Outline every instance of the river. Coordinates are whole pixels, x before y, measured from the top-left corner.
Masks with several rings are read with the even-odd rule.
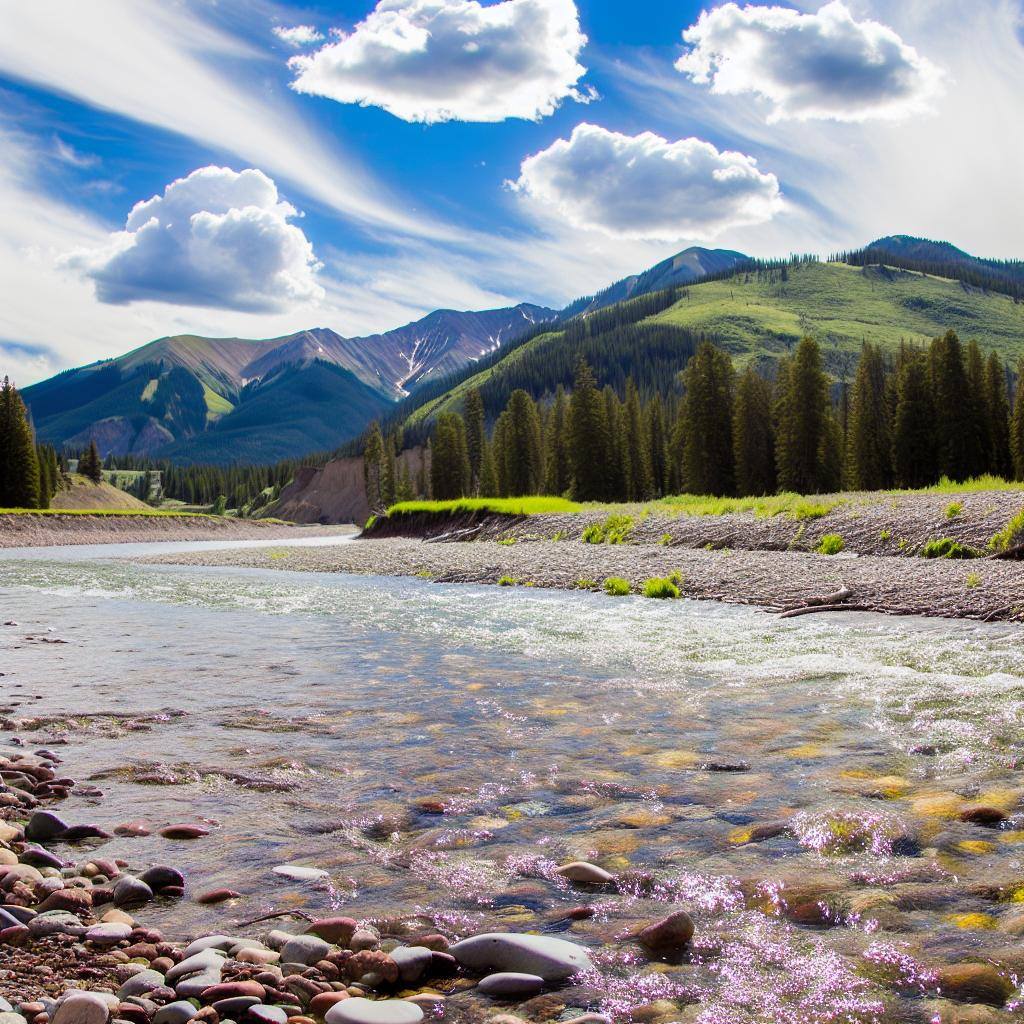
[[[892,1019],[931,994],[932,972],[945,964],[998,958],[1024,929],[1024,813],[1024,631],[1019,627],[851,614],[780,621],[756,609],[537,590],[435,584],[419,580],[139,565],[129,559],[172,545],[0,552],[0,686],[4,740],[57,746],[80,786],[60,814],[111,829],[126,821],[205,823],[211,834],[191,843],[152,837],[112,839],[102,854],[182,867],[192,894],[226,885],[244,896],[226,909],[184,901],[147,908],[146,920],[174,935],[216,930],[280,910],[342,911],[365,919],[417,919],[454,937],[487,929],[550,930],[595,948],[605,1008],[616,1014],[658,998],[701,1004],[701,1022]],[[650,973],[621,936],[679,904],[697,919],[698,942],[688,963]],[[622,879],[616,889],[581,891],[553,875],[553,867],[572,859],[594,860]],[[286,863],[327,870],[320,882],[292,883],[271,870]],[[997,824],[967,820],[981,806]],[[585,903],[591,916],[566,914]]]

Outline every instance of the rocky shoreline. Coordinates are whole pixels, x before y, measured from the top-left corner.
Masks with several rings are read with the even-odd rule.
[[[44,514],[19,513],[15,514],[0,514],[0,549],[9,548],[98,544],[265,539],[328,536],[351,531],[349,526],[301,526],[278,522],[197,516],[110,514],[93,515],[48,513]]]
[[[755,606],[778,612],[798,607],[845,588],[850,594],[843,607],[897,614],[935,616],[992,621],[1024,621],[1024,564],[1015,561],[930,559],[849,553],[829,556],[803,551],[692,548],[658,543],[586,544],[574,538],[553,540],[540,537],[553,524],[532,521],[549,517],[531,517],[530,521],[502,527],[498,539],[443,543],[405,537],[366,539],[334,548],[282,548],[271,555],[259,550],[216,550],[159,556],[151,561],[184,565],[225,566],[313,572],[406,576],[447,583],[498,584],[512,588],[527,587],[599,591],[606,577],[624,578],[635,595],[649,578],[675,576],[683,597]]]

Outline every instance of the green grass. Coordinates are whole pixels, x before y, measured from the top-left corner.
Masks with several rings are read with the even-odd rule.
[[[841,535],[837,534],[826,534],[821,539],[816,549],[817,553],[825,555],[837,555],[845,549],[845,543]]]
[[[805,496],[793,493],[783,493],[771,496],[740,498],[727,498],[684,494],[664,497],[651,506],[657,510],[693,516],[716,516],[748,512],[753,512],[756,518],[772,518],[779,515],[798,521],[821,518],[847,502],[843,496],[812,500]]]
[[[1023,509],[1009,521],[1002,531],[995,534],[989,541],[989,549],[996,552],[1005,551],[1024,540],[1024,509]]]
[[[966,578],[966,586],[971,589],[976,588],[982,583],[982,576],[976,572],[970,572]]]
[[[921,557],[933,559],[971,559],[980,557],[980,553],[974,549],[950,538],[941,538],[925,542],[920,551]]]
[[[945,519],[950,520],[954,519],[960,515],[963,510],[963,504],[959,502],[950,502],[944,510]]]
[[[446,514],[491,513],[505,515],[522,515],[572,513],[583,511],[584,506],[560,497],[542,496],[529,496],[516,498],[465,498],[446,501],[410,501],[397,503],[388,509],[388,515],[410,515],[422,513]]]
[[[628,580],[620,577],[609,577],[604,580],[603,588],[605,593],[610,596],[628,596],[631,592],[631,586]]]
[[[625,542],[633,529],[633,519],[630,515],[614,514],[607,517],[603,523],[591,525],[584,529],[581,539],[584,543],[617,545]]]
[[[923,488],[891,491],[886,493],[895,495],[912,494],[963,494],[987,491],[1019,491],[1024,493],[1024,483],[1016,481],[1009,481],[1002,477],[991,475],[983,475],[963,481],[954,481],[944,476],[938,483]]]
[[[519,581],[515,578],[507,575],[499,578],[496,584],[501,587],[509,587],[516,586]]]
[[[656,578],[647,579],[644,584],[642,593],[645,598],[658,599],[678,599],[681,595],[679,587],[673,578]]]

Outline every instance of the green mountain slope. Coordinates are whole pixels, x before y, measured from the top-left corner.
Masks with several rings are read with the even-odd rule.
[[[838,263],[807,263],[781,269],[738,274],[734,277],[691,285],[677,291],[677,301],[650,316],[628,317],[629,308],[641,309],[637,302],[611,307],[597,317],[619,309],[631,325],[613,330],[574,331],[573,325],[531,339],[505,353],[491,365],[452,378],[447,389],[406,410],[406,426],[421,433],[438,412],[459,408],[467,389],[481,387],[489,415],[502,408],[513,387],[523,387],[538,397],[572,381],[572,367],[581,353],[594,365],[600,382],[617,386],[631,373],[643,389],[668,391],[699,340],[706,336],[731,353],[739,366],[755,359],[767,369],[808,334],[821,342],[828,370],[838,378],[850,376],[864,340],[877,343],[894,352],[903,341],[925,343],[952,327],[965,339],[976,338],[984,349],[993,349],[1013,365],[1024,355],[1024,305],[1005,295],[982,291],[953,280],[877,266],[860,268]]]

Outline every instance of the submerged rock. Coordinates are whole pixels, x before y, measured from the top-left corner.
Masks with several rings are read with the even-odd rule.
[[[689,944],[694,934],[694,922],[688,913],[682,910],[674,913],[665,918],[642,929],[636,936],[638,942],[647,950],[657,955],[669,955],[681,953]]]
[[[561,866],[556,870],[557,874],[572,882],[586,884],[605,884],[613,881],[614,876],[599,866],[588,862],[578,861]]]
[[[512,972],[501,972],[487,976],[481,980],[478,987],[481,992],[489,996],[505,999],[518,998],[530,998],[543,990],[545,982],[542,977],[532,974]]]
[[[592,964],[586,949],[566,940],[545,936],[515,933],[487,933],[460,941],[450,948],[450,952],[462,966],[471,970],[509,972],[534,974],[547,981],[562,981],[581,971],[592,969]]]

